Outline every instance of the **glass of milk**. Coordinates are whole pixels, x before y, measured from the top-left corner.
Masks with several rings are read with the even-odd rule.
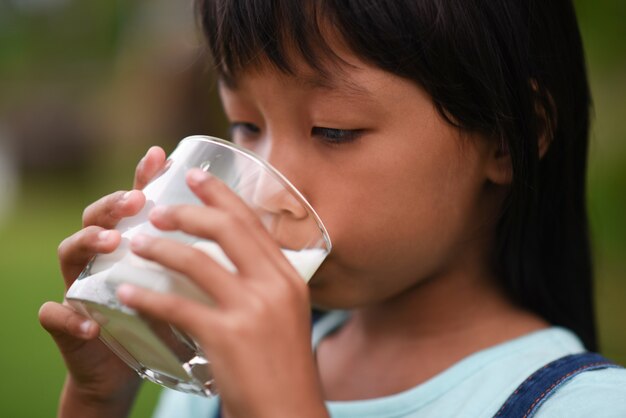
[[[158,384],[181,391],[206,396],[215,394],[209,360],[194,340],[170,324],[149,320],[123,305],[116,299],[116,288],[123,283],[129,283],[160,292],[173,292],[207,304],[212,303],[205,293],[183,275],[136,256],[129,249],[129,240],[138,233],[173,238],[204,251],[229,270],[236,271],[234,266],[216,243],[180,232],[166,232],[156,229],[148,220],[148,213],[154,207],[181,204],[203,204],[186,186],[185,177],[190,168],[198,167],[221,179],[252,208],[281,247],[284,254],[305,281],[309,280],[331,249],[329,236],[321,220],[300,192],[278,171],[251,152],[224,140],[203,136],[194,136],[183,139],[167,160],[165,168],[143,190],[147,200],[144,208],[136,215],[122,220],[117,226],[122,238],[120,246],[112,253],[97,255],[84,270],[67,292],[66,299],[80,312],[98,322],[101,328],[100,340],[143,377]]]

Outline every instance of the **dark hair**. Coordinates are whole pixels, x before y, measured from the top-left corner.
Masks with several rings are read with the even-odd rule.
[[[501,143],[510,154],[514,178],[498,225],[495,264],[504,288],[516,303],[540,315],[553,324],[565,326],[576,332],[590,350],[596,350],[596,335],[593,310],[592,275],[585,193],[590,98],[581,40],[571,0],[326,0],[308,1],[280,0],[199,0],[197,4],[203,28],[219,75],[232,83],[240,72],[263,61],[286,73],[293,73],[292,57],[294,52],[323,74],[329,62],[338,61],[321,29],[335,29],[358,57],[382,69],[419,83],[430,95],[443,117],[462,129],[479,133]],[[540,160],[538,144],[542,138],[550,143],[547,153]]]

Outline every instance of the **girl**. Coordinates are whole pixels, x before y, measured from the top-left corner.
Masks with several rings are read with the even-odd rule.
[[[134,252],[189,276],[218,303],[213,307],[124,285],[118,290],[121,301],[144,314],[172,323],[195,337],[210,357],[224,417],[357,417],[626,416],[626,372],[590,355],[569,355],[597,349],[592,304],[591,266],[585,207],[585,172],[590,100],[580,39],[572,3],[567,0],[488,0],[264,1],[201,0],[197,8],[220,78],[219,89],[235,142],[256,151],[282,171],[311,202],[327,226],[335,248],[306,288],[252,212],[220,182],[199,171],[190,171],[187,184],[207,206],[155,208],[150,219],[159,229],[183,231],[218,241],[238,267],[238,275],[223,270],[202,253],[169,240],[141,236],[131,243]],[[123,416],[129,411],[139,380],[97,341],[98,327],[64,306],[50,302],[41,307],[40,321],[56,340],[69,370],[60,405],[60,416]],[[85,210],[82,230],[65,240],[58,249],[63,273],[68,286],[94,253],[113,251],[121,238],[109,228],[144,205],[141,191],[108,195]],[[211,417],[218,413],[218,402],[168,391],[158,407],[157,416]],[[138,166],[134,189],[141,189],[164,163],[164,151],[153,147]],[[314,325],[311,346],[309,300],[314,306],[331,312]]]

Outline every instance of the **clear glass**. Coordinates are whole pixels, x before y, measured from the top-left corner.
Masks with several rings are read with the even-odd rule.
[[[112,253],[97,255],[84,270],[67,292],[66,299],[78,310],[101,325],[101,340],[114,352],[143,377],[158,384],[181,391],[206,396],[214,395],[215,391],[209,361],[194,340],[169,324],[146,319],[118,302],[115,289],[122,283],[129,283],[162,292],[173,292],[210,305],[211,300],[187,278],[156,263],[142,259],[129,251],[129,240],[138,233],[174,238],[204,251],[229,270],[236,271],[234,266],[216,243],[180,232],[166,232],[156,229],[147,219],[148,212],[155,206],[182,204],[202,204],[186,185],[185,176],[189,169],[198,167],[221,179],[245,201],[258,215],[264,225],[280,245],[286,257],[306,282],[310,279],[331,249],[330,239],[320,219],[311,206],[287,179],[267,163],[249,151],[221,139],[202,136],[194,136],[183,139],[168,159],[162,172],[145,187],[146,205],[137,215],[123,220],[116,227],[122,235],[121,245]]]

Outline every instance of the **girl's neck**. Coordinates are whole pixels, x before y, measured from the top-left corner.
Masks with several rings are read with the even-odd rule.
[[[493,277],[478,269],[463,268],[422,282],[392,299],[380,304],[357,309],[343,327],[320,343],[317,354],[324,388],[329,399],[342,400],[370,398],[388,395],[407,389],[425,381],[472,353],[548,326],[541,318],[514,305],[497,286]]]

